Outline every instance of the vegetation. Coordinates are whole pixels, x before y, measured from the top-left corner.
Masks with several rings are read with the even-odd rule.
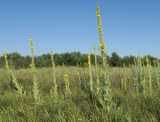
[[[143,58],[138,57],[136,58],[131,56],[122,58],[115,53],[109,58],[106,53],[106,48],[103,40],[100,8],[98,5],[96,13],[98,22],[98,30],[100,41],[99,47],[100,51],[100,55],[97,55],[97,50],[94,46],[94,54],[83,55],[79,53],[68,53],[59,55],[53,53],[37,57],[34,56],[34,47],[32,39],[31,37],[30,41],[31,57],[27,56],[25,57],[21,56],[17,53],[10,54],[9,56],[5,50],[3,58],[1,56],[1,67],[5,67],[0,69],[0,121],[5,122],[49,122],[88,122],[86,121],[95,122],[156,122],[160,121],[160,65],[158,60],[152,57],[147,56]],[[74,66],[67,67],[72,64]]]

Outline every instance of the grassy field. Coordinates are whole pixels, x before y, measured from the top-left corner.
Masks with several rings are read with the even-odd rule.
[[[102,34],[102,26],[99,6],[97,6],[97,11],[96,11],[98,23],[98,29],[100,40],[99,48],[100,56],[102,60],[102,64],[98,64],[96,59],[97,53],[96,55],[97,50],[95,47],[94,52],[95,60],[94,67],[91,63],[91,58],[89,53],[88,56],[88,66],[84,67],[66,67],[64,66],[60,67],[55,67],[54,56],[51,52],[52,67],[48,68],[43,68],[37,69],[35,66],[34,51],[34,47],[32,39],[30,39],[31,59],[31,66],[27,69],[14,70],[10,65],[8,59],[8,55],[6,51],[4,51],[4,55],[5,65],[3,69],[0,69],[0,122],[160,122],[160,66],[159,62],[154,62],[154,67],[146,56],[146,62],[143,62],[140,58],[136,58],[134,66],[119,68],[112,68],[108,66],[107,61],[106,50]]]
[[[14,122],[22,121],[24,122],[45,121],[76,122],[80,121],[85,122],[89,121],[98,122],[104,122],[108,121],[123,122],[135,122],[139,121],[150,122],[156,122],[160,121],[160,91],[159,87],[160,69],[158,68],[151,68],[152,84],[151,92],[147,79],[145,87],[146,89],[144,93],[144,88],[141,88],[145,77],[143,77],[147,71],[146,67],[142,68],[142,75],[140,72],[138,76],[136,71],[140,71],[136,66],[132,68],[109,68],[107,72],[109,77],[109,81],[111,81],[111,91],[112,99],[109,110],[107,105],[102,107],[98,101],[98,97],[94,96],[90,91],[88,87],[89,75],[88,68],[68,67],[56,67],[56,71],[57,87],[58,95],[55,99],[50,93],[51,89],[54,87],[53,80],[53,73],[51,68],[37,69],[36,74],[37,79],[40,98],[40,103],[35,103],[32,87],[33,86],[32,77],[32,73],[30,69],[23,69],[15,71],[14,72],[18,82],[24,87],[25,94],[19,94],[12,81],[13,80],[9,73],[5,70],[1,69],[0,72],[0,121],[5,122]],[[68,74],[70,93],[66,97],[65,93],[64,74]],[[95,83],[96,77],[95,70],[92,66],[93,83]],[[136,87],[138,87],[138,91],[136,91]],[[136,82],[139,84],[136,86]],[[143,76],[139,76],[140,74]]]

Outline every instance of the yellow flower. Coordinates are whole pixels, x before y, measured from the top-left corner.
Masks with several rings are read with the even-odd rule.
[[[88,53],[88,65],[91,66],[91,62],[90,53]]]

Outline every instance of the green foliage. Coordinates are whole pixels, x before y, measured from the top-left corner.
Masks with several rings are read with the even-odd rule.
[[[82,54],[79,52],[70,52],[72,53],[54,54],[54,60],[56,65],[58,66],[62,66],[62,64],[66,65],[67,66],[78,66],[76,65],[83,67],[87,67],[87,54]],[[133,66],[134,64],[134,60],[137,58],[134,56],[127,56],[121,57],[116,53],[114,53],[110,55],[112,56],[107,56],[107,60],[110,66],[113,67],[123,67],[124,65],[127,66]],[[17,69],[24,68],[28,68],[30,65],[31,57],[29,56],[23,56],[16,52],[9,54],[8,55],[8,59],[13,68]],[[38,68],[47,67],[51,67],[52,65],[51,60],[49,52],[48,54],[44,54],[40,56],[35,56],[35,66]],[[149,56],[149,60],[151,61],[151,65],[154,66],[154,62],[158,62],[160,61],[156,58],[151,56]],[[0,58],[0,66],[1,68],[4,67],[4,58],[2,55]],[[102,59],[97,54],[97,62],[98,64],[102,64]],[[91,62],[94,66],[95,65],[94,56],[94,54],[91,54]],[[146,61],[145,60],[146,56],[145,56],[141,58],[144,63],[144,65],[146,65]]]

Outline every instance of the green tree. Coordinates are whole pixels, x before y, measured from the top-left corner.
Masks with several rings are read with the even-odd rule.
[[[116,67],[117,65],[117,67],[121,66],[121,59],[117,53],[115,52],[113,52],[110,59],[111,66]]]

